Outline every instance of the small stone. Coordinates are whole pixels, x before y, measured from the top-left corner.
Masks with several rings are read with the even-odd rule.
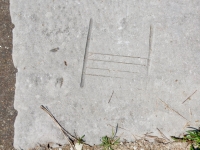
[[[132,147],[134,148],[132,149],[137,150],[137,147],[135,146]]]
[[[82,150],[83,144],[76,143],[75,146],[76,150]]]

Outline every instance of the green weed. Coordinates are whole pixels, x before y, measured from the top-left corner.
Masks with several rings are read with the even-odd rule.
[[[84,143],[86,141],[82,139],[86,136],[84,135],[81,137],[77,138],[77,143],[78,141],[79,145]]]
[[[192,145],[190,145],[190,150],[195,150],[195,148],[196,146],[198,150],[200,149],[200,130],[198,129],[194,129],[193,127],[193,130],[185,131],[187,132],[182,138],[173,136],[171,136],[172,139],[179,142],[186,142]]]
[[[113,150],[112,146],[117,145],[119,144],[120,140],[121,139],[116,137],[116,135],[118,126],[117,124],[116,130],[114,133],[112,129],[112,135],[113,136],[109,137],[107,135],[101,138],[102,143],[99,145],[101,146],[105,149],[103,150]]]

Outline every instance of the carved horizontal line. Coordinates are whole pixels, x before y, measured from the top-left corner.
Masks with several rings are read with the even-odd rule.
[[[103,75],[91,74],[86,74],[84,75],[95,76],[104,77],[115,78],[126,79],[121,77],[108,76]]]
[[[139,73],[137,72],[126,71],[118,70],[110,69],[102,68],[88,67],[86,68],[90,69],[94,69],[101,70],[113,71],[120,72],[133,73]]]
[[[96,61],[109,62],[116,63],[129,64],[138,65],[143,66],[147,66],[145,65],[132,63],[121,62],[115,61],[102,60],[96,59],[87,59],[89,60]]]
[[[129,56],[123,55],[109,54],[100,53],[92,52],[88,52],[91,54],[104,55],[112,56],[125,57],[133,58],[144,59],[148,60],[148,58],[139,57]]]

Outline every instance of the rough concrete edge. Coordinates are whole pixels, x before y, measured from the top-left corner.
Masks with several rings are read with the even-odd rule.
[[[16,93],[17,76],[18,72],[18,68],[14,59],[13,52],[15,48],[14,44],[15,38],[13,32],[15,32],[15,27],[16,29],[14,22],[13,11],[10,10],[13,10],[12,5],[13,4],[12,1],[14,0],[9,0],[9,6],[11,22],[13,26],[12,33],[12,59],[14,67],[16,69],[15,84],[15,88],[14,86],[15,90]],[[15,137],[15,123],[17,119],[18,115],[18,111],[15,106],[15,96],[14,94],[14,99],[13,106],[16,113],[16,115],[14,123],[14,135],[13,142],[13,146],[14,148],[15,139],[14,141]]]

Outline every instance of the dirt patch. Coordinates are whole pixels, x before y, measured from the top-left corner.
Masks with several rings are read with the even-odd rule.
[[[134,142],[129,143],[127,142],[122,142],[117,146],[115,146],[111,147],[115,150],[189,150],[189,145],[186,143],[177,142],[163,143],[155,140],[154,142],[149,142],[148,140],[142,139],[141,140],[137,140]],[[39,146],[34,149],[30,149],[33,150],[70,150],[70,145],[61,146],[56,148],[48,148],[48,146],[42,145],[44,146]],[[103,147],[99,146],[94,146],[90,147],[86,145],[84,145],[83,148],[83,150],[103,150]]]
[[[9,0],[0,0],[0,120],[1,124],[0,133],[0,150],[9,150],[13,149],[14,124],[14,121],[17,113],[16,112],[13,107],[15,90],[15,78],[16,70],[14,67],[12,59],[12,30],[14,26],[11,21],[10,13],[9,8]]]

